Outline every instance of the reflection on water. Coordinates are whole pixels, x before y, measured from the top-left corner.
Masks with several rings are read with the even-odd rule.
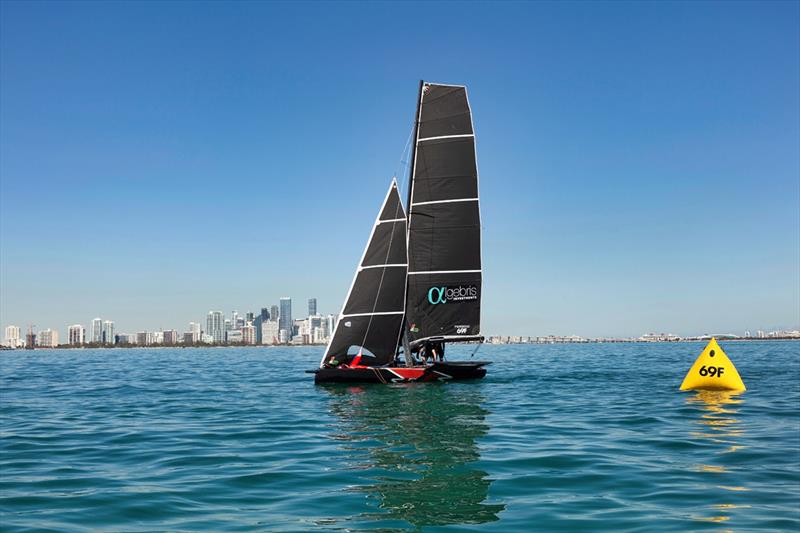
[[[745,432],[740,419],[736,417],[739,408],[744,402],[739,392],[719,391],[699,391],[693,396],[687,397],[687,403],[699,408],[700,417],[695,423],[700,426],[700,430],[691,432],[692,436],[701,438],[718,445],[717,455],[713,459],[716,464],[703,464],[695,465],[695,470],[699,472],[724,475],[719,480],[725,479],[736,472],[727,463],[734,462],[729,454],[734,453],[747,447],[738,443]],[[718,503],[708,505],[712,512],[719,513],[712,516],[692,516],[696,521],[727,522],[731,517],[727,514],[721,514],[729,510],[745,507],[731,503]],[[716,487],[734,492],[747,491],[745,487],[724,484],[720,484]]]
[[[343,423],[335,438],[341,439],[343,448],[352,459],[350,469],[364,470],[372,482],[351,489],[366,493],[375,510],[357,517],[362,520],[403,520],[416,527],[453,524],[476,524],[499,520],[497,514],[506,506],[485,503],[491,481],[485,472],[474,467],[473,463],[480,458],[476,440],[487,434],[488,426],[485,421],[488,411],[481,406],[484,399],[475,387],[454,387],[444,384],[349,387],[333,386],[326,388],[332,396],[331,410]]]

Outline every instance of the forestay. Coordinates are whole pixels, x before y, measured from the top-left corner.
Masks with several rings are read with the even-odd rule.
[[[377,366],[391,362],[394,358],[400,334],[404,311],[404,296],[407,268],[406,231],[406,215],[400,200],[396,180],[393,180],[372,230],[337,323],[334,333],[322,359],[321,365],[332,356],[342,357],[354,353],[363,347],[365,356],[362,360],[362,364]]]

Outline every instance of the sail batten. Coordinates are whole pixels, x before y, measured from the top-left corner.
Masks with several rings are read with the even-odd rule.
[[[425,339],[472,340],[480,334],[480,308],[482,279],[481,236],[477,163],[472,115],[464,86],[423,83],[421,87],[414,146],[414,153],[409,187],[408,242],[408,268],[406,298],[406,323],[409,340],[412,346]]]

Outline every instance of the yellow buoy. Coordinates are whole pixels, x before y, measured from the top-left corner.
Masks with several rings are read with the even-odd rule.
[[[703,351],[698,357],[686,375],[679,390],[713,390],[744,391],[746,388],[736,368],[713,337]]]

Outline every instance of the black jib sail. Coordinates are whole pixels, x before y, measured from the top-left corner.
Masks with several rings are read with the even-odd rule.
[[[333,356],[342,361],[348,354],[353,355],[364,349],[361,364],[372,366],[383,365],[393,361],[400,334],[404,310],[404,296],[407,267],[406,234],[406,217],[397,188],[397,182],[393,180],[373,228],[338,320],[334,333],[322,359],[321,366]]]
[[[406,325],[412,346],[427,338],[436,337],[455,342],[476,339],[480,332],[481,270],[481,235],[477,167],[472,119],[465,87],[424,83],[421,85],[409,195],[408,252],[408,282],[406,304]]]

